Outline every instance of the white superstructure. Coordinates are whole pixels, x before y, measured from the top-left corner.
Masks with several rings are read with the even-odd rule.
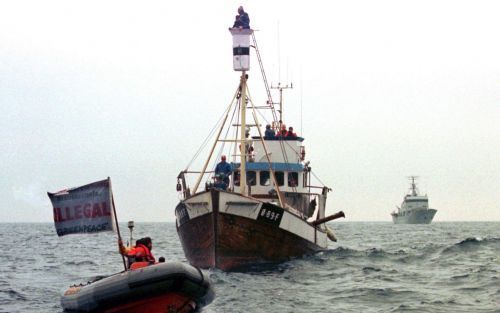
[[[417,187],[415,182],[416,176],[410,176],[411,184],[410,193],[405,196],[401,206],[396,209],[398,210],[391,213],[394,224],[430,224],[437,210],[429,208],[427,195],[419,195]]]

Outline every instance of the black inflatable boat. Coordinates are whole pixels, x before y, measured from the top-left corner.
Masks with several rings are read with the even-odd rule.
[[[156,264],[122,272],[81,285],[72,286],[62,295],[61,306],[68,312],[124,312],[135,313],[146,312],[150,313],[159,312],[192,312],[200,306],[210,303],[214,295],[208,275],[197,268],[178,262],[169,262]]]

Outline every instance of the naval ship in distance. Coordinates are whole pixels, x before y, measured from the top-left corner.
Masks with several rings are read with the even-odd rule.
[[[394,224],[430,224],[437,211],[438,210],[429,208],[427,195],[420,195],[416,186],[415,179],[416,181],[417,176],[410,176],[411,186],[407,195],[405,195],[404,199],[401,205],[401,207],[397,207],[397,211],[392,212],[391,214]]]

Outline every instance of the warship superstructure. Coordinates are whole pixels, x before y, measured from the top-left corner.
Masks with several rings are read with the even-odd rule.
[[[430,208],[428,203],[429,201],[427,195],[420,195],[415,182],[417,176],[410,176],[411,186],[407,195],[405,195],[404,199],[401,205],[401,207],[397,207],[397,211],[392,212],[391,214],[394,224],[430,224],[437,211],[437,210]]]

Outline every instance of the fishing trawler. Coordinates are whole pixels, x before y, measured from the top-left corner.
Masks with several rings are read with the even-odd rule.
[[[185,169],[178,175],[177,188],[181,199],[175,209],[177,231],[187,260],[194,266],[204,268],[217,268],[225,271],[238,270],[255,264],[283,262],[293,257],[312,254],[327,249],[327,239],[336,241],[334,234],[324,223],[345,215],[342,211],[325,217],[327,194],[331,189],[322,185],[313,185],[310,162],[305,159],[304,138],[294,135],[286,136],[272,133],[286,128],[283,122],[283,90],[293,86],[277,84],[281,99],[277,104],[273,101],[254,34],[252,29],[229,28],[233,41],[233,69],[241,73],[237,87],[231,102],[221,118],[214,142],[200,171]],[[250,97],[247,83],[250,66],[250,48],[255,49],[267,94],[266,104],[257,106]],[[232,157],[229,173],[217,173],[216,161],[227,154]],[[264,135],[258,115],[266,119],[268,132]],[[197,174],[197,179],[191,189],[187,174]],[[223,138],[220,134],[231,134],[232,138]],[[247,121],[247,114],[252,115],[252,121]],[[199,189],[204,180],[204,189]],[[274,107],[279,103],[279,111]]]
[[[428,199],[427,195],[419,195],[418,190],[416,186],[415,180],[418,176],[410,176],[411,182],[410,193],[405,196],[403,201],[401,207],[397,207],[397,211],[392,212],[391,214],[394,224],[430,224],[437,210],[429,208],[428,203]]]

